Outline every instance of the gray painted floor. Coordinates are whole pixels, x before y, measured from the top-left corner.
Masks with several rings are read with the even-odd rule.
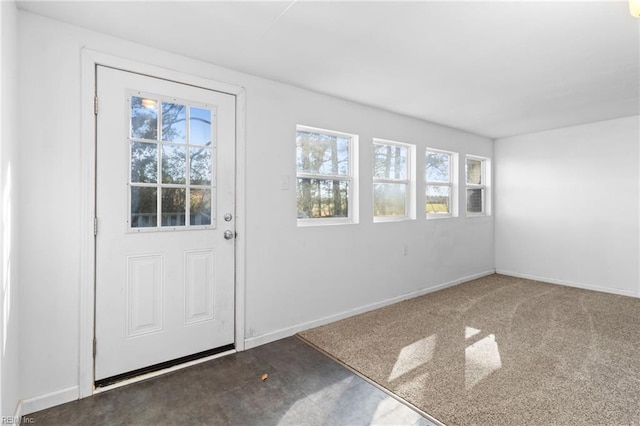
[[[185,424],[220,425],[416,425],[433,425],[428,420],[297,338],[291,337],[276,342],[193,366],[167,374],[28,415],[28,422],[39,425],[181,425]],[[260,380],[264,372],[270,375],[266,381]]]

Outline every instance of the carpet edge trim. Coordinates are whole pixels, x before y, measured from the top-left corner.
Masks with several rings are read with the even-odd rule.
[[[438,426],[446,426],[445,424],[408,401],[371,379],[360,372],[319,347],[306,339],[299,334],[294,335],[303,342],[321,353],[359,377],[383,392],[414,411],[428,420]]]

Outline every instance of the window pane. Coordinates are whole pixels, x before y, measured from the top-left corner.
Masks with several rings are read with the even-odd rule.
[[[298,219],[311,218],[348,217],[348,203],[349,181],[297,178],[298,205],[298,215]]]
[[[190,225],[211,225],[211,189],[190,189]]]
[[[176,142],[185,142],[186,136],[186,106],[172,103],[162,102],[162,140]]]
[[[297,172],[306,173],[345,176],[349,175],[350,170],[349,161],[349,152],[350,138],[303,131],[298,131],[296,140],[297,148],[296,152],[297,156]]]
[[[380,183],[378,184],[374,184],[374,216],[389,216],[406,215],[407,184],[398,184]]]
[[[131,98],[131,136],[135,138],[140,138],[156,140],[157,136],[158,100],[156,100],[133,96]]]
[[[397,179],[406,180],[408,175],[407,159],[408,157],[408,149],[405,147],[393,145],[386,145],[374,144],[374,161],[373,165],[374,169],[374,177],[386,179]]]
[[[190,132],[189,143],[193,145],[211,145],[212,137],[212,114],[210,109],[190,107]]]
[[[426,176],[427,182],[439,182],[446,183],[450,182],[451,176],[450,170],[451,156],[452,155],[444,153],[428,152],[426,160]]]
[[[153,227],[157,226],[157,188],[141,187],[131,186],[131,228],[149,227]]]
[[[212,181],[212,153],[211,149],[205,148],[190,148],[190,183],[196,185],[210,185]]]
[[[426,212],[429,214],[446,214],[451,213],[451,188],[447,186],[427,186],[426,191]]]
[[[161,226],[185,226],[185,188],[162,188],[162,204],[161,208],[162,216]]]
[[[186,160],[185,156],[186,148],[178,146],[164,145],[162,149],[162,183],[174,183],[183,184],[185,183],[186,169]]]
[[[131,142],[130,162],[131,174],[131,182],[146,183],[157,183],[157,144],[153,143]]]
[[[476,188],[472,189],[467,189],[467,212],[472,213],[484,213],[484,207],[483,209],[484,203],[483,201],[484,197],[484,189],[480,188]]]
[[[477,185],[483,184],[482,179],[482,160],[467,159],[466,166],[466,175],[467,183],[472,184],[479,184]]]

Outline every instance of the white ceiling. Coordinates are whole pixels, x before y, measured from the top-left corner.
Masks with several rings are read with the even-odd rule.
[[[50,1],[39,2],[19,0],[19,8],[104,33],[229,68],[495,138],[608,119],[640,114],[640,21],[629,14],[626,1],[517,2],[513,1],[429,2],[188,2],[144,1],[140,2]]]

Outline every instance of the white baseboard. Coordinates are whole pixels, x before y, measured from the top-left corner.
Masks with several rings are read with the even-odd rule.
[[[21,400],[16,409],[16,416],[23,416],[45,409],[58,405],[79,399],[79,387],[77,386],[70,387],[34,397]]]
[[[497,273],[492,269],[479,273],[468,276],[441,284],[431,287],[427,288],[411,293],[406,297],[402,296],[404,300],[430,293],[460,284],[477,279]]]
[[[528,274],[524,274],[507,270],[496,270],[496,273],[509,276],[544,282],[589,290],[603,292],[613,294],[639,298],[639,294],[631,291],[620,289],[591,285],[572,281],[555,279],[551,278]]]
[[[378,302],[311,321],[278,330],[258,336],[249,338],[245,340],[245,349],[249,349],[294,335],[299,332],[327,324],[356,315],[380,308],[409,299],[417,297],[486,276],[494,274],[496,270],[489,270],[480,273],[464,277],[451,281],[422,289],[391,298]]]

